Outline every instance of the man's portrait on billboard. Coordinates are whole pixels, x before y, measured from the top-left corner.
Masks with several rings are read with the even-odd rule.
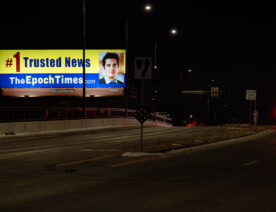
[[[117,84],[124,84],[124,54],[121,52],[115,52],[117,53],[111,52],[100,52],[99,55],[100,64],[99,73],[99,84],[108,84],[112,85]]]

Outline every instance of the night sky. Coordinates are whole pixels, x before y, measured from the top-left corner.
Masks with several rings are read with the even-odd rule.
[[[179,101],[179,73],[183,72],[183,83],[182,88],[188,90],[210,90],[211,84],[227,90],[227,96],[214,99],[218,107],[221,116],[226,117],[230,120],[248,121],[249,102],[245,100],[245,89],[257,89],[257,103],[261,123],[275,123],[276,114],[273,118],[273,111],[276,106],[276,88],[275,83],[276,57],[276,14],[273,5],[264,1],[240,1],[199,0],[181,1],[177,0],[163,1],[151,1],[153,8],[151,14],[143,11],[143,4],[149,1],[116,1],[108,0],[96,1],[86,0],[86,49],[125,49],[126,20],[131,11],[134,10],[129,19],[129,73],[132,77],[135,56],[154,57],[154,43],[157,36],[161,35],[157,41],[158,87],[158,111],[166,111],[174,115]],[[82,0],[59,0],[35,1],[31,0],[19,1],[15,0],[0,4],[3,11],[0,15],[1,19],[1,32],[0,49],[82,49]],[[182,96],[184,116],[192,113],[197,116],[198,107],[205,108],[207,104],[207,97],[202,97],[200,106],[199,96],[186,96]],[[151,105],[154,81],[150,80],[145,82],[145,104]],[[171,27],[178,28],[178,33],[175,37],[168,33]],[[131,79],[131,84],[140,91],[140,82]],[[188,77],[187,70],[192,68],[192,72]]]

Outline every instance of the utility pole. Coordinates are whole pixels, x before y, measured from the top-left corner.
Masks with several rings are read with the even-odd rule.
[[[179,76],[179,109],[178,113],[180,125],[182,125],[182,93],[181,93],[183,89],[182,86],[182,71],[180,71]]]
[[[85,82],[85,32],[86,34],[85,29],[85,0],[83,0],[83,114],[85,119],[86,117],[86,99]]]

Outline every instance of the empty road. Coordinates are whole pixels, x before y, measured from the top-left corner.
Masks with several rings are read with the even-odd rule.
[[[121,157],[124,152],[139,149],[139,128],[130,128],[124,130],[105,132],[99,132],[91,134],[50,137],[41,139],[37,138],[0,142],[0,167],[1,171],[0,180],[0,211],[244,211],[276,211],[275,197],[276,185],[276,132],[255,139],[216,147],[203,149],[193,152],[182,152],[171,154],[154,154],[138,157]],[[145,143],[158,143],[166,141],[177,142],[195,134],[203,134],[215,128],[153,128],[145,128]]]

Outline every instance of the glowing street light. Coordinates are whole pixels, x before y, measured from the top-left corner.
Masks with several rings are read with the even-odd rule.
[[[156,37],[154,45],[154,76],[155,74],[154,78],[155,86],[154,84],[155,88],[154,89],[155,93],[154,94],[156,98],[158,92],[157,83],[157,68],[158,70],[157,61],[157,42],[159,38],[164,34],[162,33],[161,33]],[[170,30],[170,34],[174,36],[177,34],[177,30],[174,28],[173,28]],[[154,111],[155,121],[156,119],[156,110],[157,110],[156,106],[156,102],[155,100],[154,107]]]
[[[152,6],[150,4],[146,4],[148,5],[145,5],[144,9],[146,10],[144,11],[150,12],[152,10]]]
[[[156,37],[155,41],[154,50],[154,67],[156,70],[158,66],[157,65],[157,42],[159,38],[164,34],[162,33],[161,33]],[[170,34],[175,35],[177,34],[177,29],[173,28],[170,30]]]
[[[126,78],[125,85],[125,118],[129,117],[128,116],[127,112],[128,106],[128,92],[127,94],[129,80],[128,77],[128,58],[129,60],[128,53],[129,52],[128,45],[128,31],[129,20],[131,16],[135,11],[136,8],[134,8],[128,15],[126,21],[126,64],[125,68],[126,73],[125,80]],[[146,12],[150,12],[152,9],[152,5],[148,4],[147,3],[144,7],[144,9]]]
[[[172,29],[171,30],[171,34],[173,35],[177,34],[177,30],[174,28]]]

